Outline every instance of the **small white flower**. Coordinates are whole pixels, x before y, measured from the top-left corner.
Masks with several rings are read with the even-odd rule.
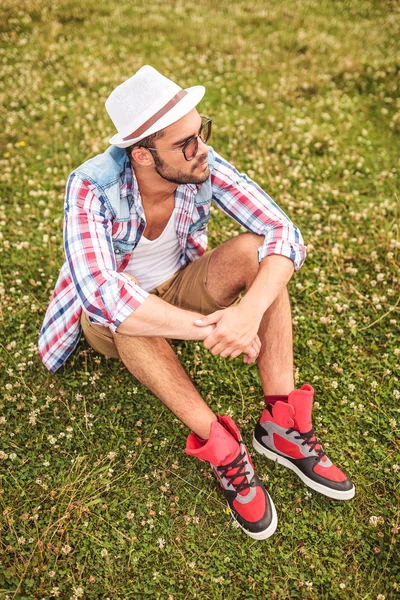
[[[101,557],[104,558],[108,556],[108,552],[106,548],[103,548],[101,552]]]
[[[369,524],[372,526],[377,527],[378,524],[384,524],[384,518],[380,516],[371,516],[369,520]]]
[[[128,511],[126,515],[126,518],[129,520],[133,520],[134,518],[134,513],[132,511]]]
[[[339,586],[340,589],[344,589],[346,588],[346,584],[344,583],[340,583]]]
[[[307,581],[306,580],[305,585],[307,588],[312,588],[313,584],[312,582]]]
[[[162,538],[158,538],[157,541],[157,543],[160,549],[163,549],[165,545],[165,540]]]

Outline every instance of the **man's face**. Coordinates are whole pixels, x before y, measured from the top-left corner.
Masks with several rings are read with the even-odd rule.
[[[202,123],[201,117],[195,108],[175,123],[166,128],[164,137],[157,140],[154,145],[158,151],[152,151],[152,155],[155,163],[155,169],[159,176],[168,181],[178,184],[183,184],[188,183],[199,184],[203,183],[208,179],[210,172],[208,165],[208,147],[198,137],[198,148],[196,156],[191,160],[187,162],[182,151],[174,152],[163,152],[163,149],[170,150],[181,150],[188,138],[198,134]]]

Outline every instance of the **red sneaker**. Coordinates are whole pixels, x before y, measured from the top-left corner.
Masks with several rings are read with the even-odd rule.
[[[203,440],[193,433],[188,435],[186,449],[186,453],[195,456],[204,461],[209,461],[220,483],[232,515],[235,520],[247,535],[254,539],[260,540],[268,538],[275,532],[277,525],[277,517],[274,504],[255,473],[249,453],[241,438],[239,431],[234,422],[230,417],[225,416],[212,423],[209,440]]]
[[[295,390],[289,394],[287,402],[277,401],[273,406],[268,404],[255,428],[253,439],[253,446],[260,453],[294,471],[308,487],[329,497],[339,500],[348,500],[354,497],[355,493],[354,486],[344,473],[329,460],[315,435],[311,422],[312,407],[314,390],[311,385],[303,385],[300,390]]]

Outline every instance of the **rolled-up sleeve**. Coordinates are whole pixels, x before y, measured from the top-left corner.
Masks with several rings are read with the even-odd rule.
[[[305,259],[306,251],[302,236],[299,230],[268,194],[246,175],[238,172],[235,168],[212,149],[209,150],[213,153],[214,163],[211,174],[212,197],[217,206],[250,232],[264,236],[264,242],[258,251],[258,258],[259,262],[267,256],[275,254],[283,255],[293,261],[295,271],[299,270]]]
[[[96,323],[107,326],[113,331],[146,300],[149,294],[124,273],[118,273],[112,241],[112,215],[106,206],[91,188],[90,182],[80,179],[76,174],[72,174],[67,181],[64,227],[64,248],[72,279],[82,308]]]

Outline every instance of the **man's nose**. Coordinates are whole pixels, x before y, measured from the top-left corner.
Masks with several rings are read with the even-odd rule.
[[[197,155],[201,154],[205,152],[208,154],[209,150],[207,144],[202,141],[201,138],[198,138],[198,146]]]

